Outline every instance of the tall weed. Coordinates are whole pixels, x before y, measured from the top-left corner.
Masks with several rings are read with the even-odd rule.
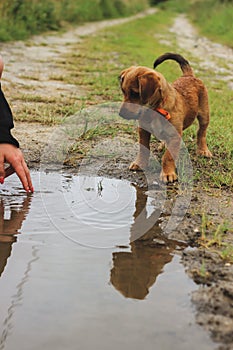
[[[0,7],[0,41],[4,41],[21,39],[25,39],[31,35],[40,33],[49,30],[56,30],[62,27],[65,22],[75,23],[75,24],[87,21],[91,21],[130,15],[146,8],[149,0],[92,0],[59,0],[1,0]]]
[[[232,47],[233,47],[233,25],[232,27],[233,19],[233,1],[224,1],[214,0],[200,1],[200,0],[191,6],[190,12],[190,16],[200,29],[200,33],[207,35],[215,40],[224,40],[224,43]]]

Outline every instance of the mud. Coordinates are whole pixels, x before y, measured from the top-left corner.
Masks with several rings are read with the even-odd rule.
[[[232,224],[233,220],[233,209],[232,194],[227,190],[212,189],[205,191],[197,186],[193,189],[190,205],[184,218],[176,230],[171,233],[167,238],[184,242],[189,245],[182,254],[182,260],[187,273],[196,283],[200,284],[200,288],[192,294],[192,300],[196,307],[196,321],[205,328],[220,345],[219,349],[229,350],[233,348],[233,292],[232,288],[233,276],[233,265],[222,259],[219,254],[199,245],[198,240],[201,235],[202,211],[207,213],[212,227],[222,223],[225,219]],[[128,19],[88,24],[60,35],[41,36],[32,38],[28,43],[19,42],[2,45],[1,52],[5,62],[5,71],[3,79],[3,86],[8,92],[12,85],[12,80],[17,88],[28,93],[28,87],[32,87],[31,94],[57,96],[81,94],[85,96],[85,92],[79,90],[77,86],[68,85],[61,81],[55,81],[51,79],[51,71],[58,76],[63,74],[61,66],[52,64],[51,58],[62,59],[62,52],[71,48],[72,43],[81,40],[83,35],[89,35],[102,28],[123,22]],[[180,16],[174,20],[174,24],[166,38],[158,39],[169,44],[169,40],[176,40],[176,44],[192,56],[197,56],[204,66],[212,70],[217,79],[222,79],[228,82],[230,88],[233,87],[232,71],[233,63],[233,51],[221,45],[211,42],[205,38],[199,36],[197,32],[191,25],[186,17]],[[19,140],[28,162],[31,167],[39,167],[41,153],[53,128],[37,124],[16,122],[14,133]],[[122,159],[115,159],[106,163],[100,170],[98,174],[128,180],[144,188],[148,186],[148,177],[141,173],[128,172],[127,167],[131,160],[129,155]],[[161,220],[161,228],[172,209],[172,201],[177,195],[179,189],[175,185],[168,189],[169,196]],[[233,235],[229,232],[223,239],[232,243]],[[14,101],[14,112],[17,113],[17,101]]]

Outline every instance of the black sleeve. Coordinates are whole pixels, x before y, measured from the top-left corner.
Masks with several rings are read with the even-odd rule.
[[[11,131],[10,131],[14,126],[12,113],[8,103],[1,89],[1,83],[0,86],[0,143],[8,143],[13,145],[19,148],[19,144],[17,140],[11,135]]]

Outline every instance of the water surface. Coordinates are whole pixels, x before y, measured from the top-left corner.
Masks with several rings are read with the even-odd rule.
[[[32,172],[35,191],[33,195],[26,195],[21,189],[17,177],[13,175],[0,190],[1,202],[0,247],[0,350],[10,350],[18,348],[25,350],[82,350],[101,349],[152,350],[214,349],[213,344],[206,333],[195,322],[195,311],[190,301],[190,293],[198,287],[186,274],[175,249],[183,247],[181,243],[166,239],[155,219],[158,215],[158,208],[153,198],[149,198],[145,192],[126,181],[95,177],[76,176],[67,174]],[[146,233],[140,240],[134,240],[135,231],[137,236],[140,229]],[[140,214],[144,224],[140,227],[136,221]],[[151,225],[150,217],[156,224]]]

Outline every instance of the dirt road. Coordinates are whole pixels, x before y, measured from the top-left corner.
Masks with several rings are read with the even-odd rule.
[[[146,13],[126,19],[119,19],[87,24],[59,35],[37,36],[32,38],[28,41],[3,44],[1,48],[1,53],[5,62],[5,70],[3,78],[3,88],[7,96],[12,101],[14,115],[21,106],[22,102],[17,99],[17,93],[11,94],[12,90],[27,94],[36,95],[37,99],[49,96],[62,99],[66,96],[85,96],[85,91],[80,91],[78,86],[66,83],[61,79],[66,66],[55,63],[62,59],[62,54],[70,50],[74,42],[82,41],[83,36],[90,35],[101,29],[134,19],[152,12],[152,10]],[[197,309],[197,322],[211,332],[213,339],[222,344],[221,349],[233,349],[233,266],[225,262],[216,254],[205,249],[198,249],[188,249],[183,252],[183,262],[187,268],[187,272],[196,282],[201,284],[199,290],[194,293],[192,297]],[[227,82],[229,88],[233,89],[233,79],[232,75],[233,61],[233,50],[199,36],[186,17],[182,15],[175,18],[174,23],[166,37],[157,36],[160,41],[169,45],[170,40],[176,40],[177,45],[191,57],[196,56],[202,64],[202,66],[212,70],[214,79],[221,79]],[[233,222],[233,211],[232,194],[218,190],[213,190],[209,195],[200,190],[195,190],[193,196],[190,207],[185,218],[172,238],[184,240],[190,243],[195,240],[200,233],[199,229],[201,222],[200,214],[196,209],[204,204],[208,214],[221,219],[226,217]],[[30,164],[39,163],[41,152],[53,127],[36,123],[16,122],[14,133],[19,140],[26,157]],[[28,111],[33,102],[27,102]],[[204,275],[199,272],[203,270],[204,263]]]

